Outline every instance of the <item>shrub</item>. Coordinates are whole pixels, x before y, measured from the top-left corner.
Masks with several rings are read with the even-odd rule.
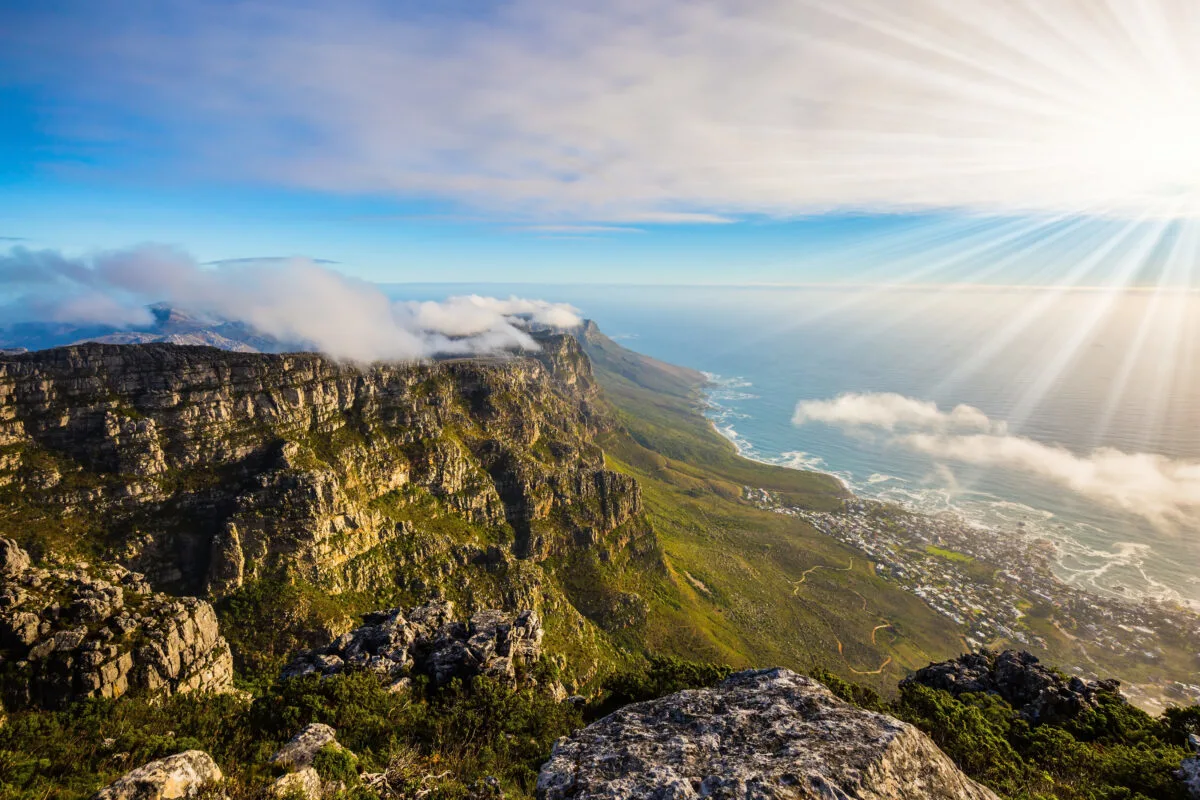
[[[600,699],[588,708],[588,719],[595,719],[630,703],[659,698],[686,689],[702,688],[714,685],[732,674],[732,668],[722,665],[688,661],[674,657],[650,655],[645,668],[622,671],[611,676],[604,682]]]
[[[340,782],[349,788],[358,782],[357,758],[351,751],[333,744],[327,744],[314,754],[312,766],[324,781]]]

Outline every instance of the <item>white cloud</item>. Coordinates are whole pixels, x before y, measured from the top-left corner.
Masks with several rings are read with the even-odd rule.
[[[911,429],[962,432],[1004,432],[1004,422],[994,423],[980,410],[971,406],[961,404],[944,413],[931,401],[920,400],[893,393],[845,393],[830,400],[803,401],[798,404],[793,417],[794,424],[803,424],[810,421],[823,422],[845,426],[863,426],[880,428],[889,431]]]
[[[95,13],[13,12],[16,35],[6,41],[12,76],[55,88],[61,135],[123,142],[190,171],[339,192],[446,197],[515,217],[622,222],[720,222],[742,214],[795,215],[836,208],[1108,211],[1189,208],[1200,213],[1200,48],[1200,20],[1192,1],[875,0],[513,0],[470,15],[362,0],[320,5],[267,0],[216,6],[163,1],[105,20]]]
[[[804,401],[797,405],[795,424],[820,422],[848,429],[872,429],[885,432],[889,442],[925,454],[936,460],[1015,471],[1045,479],[1099,503],[1115,507],[1144,518],[1160,527],[1196,520],[1200,514],[1200,462],[1179,460],[1151,453],[1129,453],[1106,447],[1081,455],[1062,447],[1006,433],[1004,423],[991,420],[979,409],[961,405],[949,412],[938,409],[935,404],[894,394],[851,394],[824,401]]]
[[[144,246],[100,254],[90,259],[70,259],[51,251],[34,252],[19,247],[0,257],[0,282],[11,301],[4,316],[9,320],[28,319],[84,324],[104,323],[120,327],[141,325],[151,321],[145,305],[161,301],[197,314],[244,323],[285,343],[316,349],[338,358],[362,361],[413,359],[443,354],[472,354],[538,347],[525,329],[530,322],[557,328],[570,328],[582,324],[576,309],[568,305],[520,298],[453,297],[443,302],[393,302],[374,285],[347,276],[303,258],[232,262],[207,269],[182,251],[158,246]]]

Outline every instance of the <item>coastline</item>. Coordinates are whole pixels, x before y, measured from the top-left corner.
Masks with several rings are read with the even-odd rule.
[[[815,456],[797,464],[761,456],[727,419],[735,413],[712,394],[733,389],[745,397],[749,382],[706,374],[706,383],[700,386],[700,410],[716,433],[731,443],[742,458],[773,466],[819,472],[836,479],[850,496],[841,512],[817,512],[787,505],[759,487],[746,487],[748,500],[765,509],[806,519],[818,531],[853,547],[875,563],[877,573],[918,597],[961,628],[968,650],[997,644],[1031,649],[1052,658],[1069,649],[1080,659],[1072,668],[1100,678],[1132,671],[1122,664],[1139,662],[1138,677],[1125,683],[1130,698],[1147,709],[1158,710],[1175,701],[1200,702],[1200,685],[1186,680],[1195,670],[1165,669],[1165,643],[1169,637],[1186,639],[1193,655],[1200,651],[1200,614],[1194,605],[1148,596],[1132,597],[1094,591],[1064,580],[1055,569],[1058,544],[1035,533],[1014,537],[952,508],[934,513],[894,499],[882,499],[860,490],[844,475],[814,467]],[[905,520],[904,533],[897,534],[893,525],[872,525],[874,519]],[[980,576],[968,568],[973,564],[989,565],[993,574]]]
[[[733,424],[737,418],[749,418],[720,402],[729,399],[756,398],[753,394],[737,391],[753,387],[751,383],[739,377],[729,378],[705,372],[706,382],[699,387],[701,412],[715,432],[734,446],[739,456],[762,464],[817,473],[833,478],[853,497],[894,505],[910,513],[933,516],[952,514],[962,524],[989,535],[1001,534],[1018,536],[1032,543],[1042,539],[1054,546],[1050,565],[1063,585],[1107,599],[1136,605],[1146,601],[1177,604],[1200,616],[1200,601],[1150,576],[1141,567],[1139,555],[1153,551],[1148,543],[1116,541],[1111,550],[1097,550],[1077,536],[1064,532],[1089,525],[1060,517],[1012,498],[990,495],[993,499],[974,510],[953,502],[944,491],[931,489],[923,494],[902,488],[910,484],[908,479],[880,473],[872,473],[863,483],[848,473],[830,469],[821,455],[798,451],[781,454],[787,458],[764,456]],[[1131,566],[1140,572],[1147,585],[1140,589],[1121,583],[1114,586],[1100,585],[1095,579],[1106,574],[1112,566]],[[1091,558],[1101,563],[1085,568],[1068,567],[1067,560],[1080,561]],[[719,393],[735,389],[733,396],[722,398]],[[1074,574],[1091,580],[1071,580]],[[1005,532],[1005,524],[1013,525],[1014,530]]]

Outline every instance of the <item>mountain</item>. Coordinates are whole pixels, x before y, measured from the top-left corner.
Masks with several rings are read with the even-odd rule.
[[[944,719],[951,713],[980,724],[963,699],[929,700],[923,687],[896,688],[902,677],[961,652],[960,630],[935,608],[885,575],[859,550],[760,500],[764,495],[814,514],[841,513],[851,498],[835,478],[743,460],[701,414],[704,375],[628,351],[589,323],[573,334],[538,330],[536,353],[359,368],[309,353],[267,354],[168,344],[84,344],[0,357],[0,671],[10,721],[0,728],[0,784],[18,787],[15,797],[84,797],[130,769],[111,797],[181,766],[211,777],[223,769],[236,791],[252,794],[285,777],[266,763],[271,751],[312,723],[336,727],[340,750],[325,731],[316,756],[284,782],[313,796],[337,794],[337,781],[368,796],[466,796],[531,795],[554,740],[622,704],[715,685],[733,669],[780,667],[817,674],[837,695],[912,723],[989,786],[1008,785],[988,770],[1006,759],[1023,765],[1024,749],[969,765],[974,743],[942,735],[978,731]],[[905,749],[870,754],[892,765],[934,759],[926,739],[904,732]],[[1112,719],[1130,716],[1171,749],[1177,729],[1123,705]],[[160,329],[178,332],[204,323],[162,308]],[[809,690],[786,675],[780,690],[806,709]],[[940,759],[936,771],[947,786],[966,784]],[[1020,729],[985,733],[1023,746]],[[848,742],[865,718],[847,712]],[[1152,750],[1161,765],[1182,754]]]
[[[356,369],[313,354],[264,355],[155,344],[134,347],[90,344],[20,355],[1,362],[3,526],[28,551],[115,561],[148,577],[154,588],[221,601],[230,609],[247,597],[270,598],[273,585],[325,598],[318,620],[306,617],[282,629],[260,616],[247,621],[237,635],[277,637],[282,658],[293,634],[299,642],[317,632],[346,626],[355,614],[441,592],[469,607],[531,603],[563,608],[552,636],[583,623],[542,565],[565,571],[585,552],[617,567],[633,561],[658,569],[657,546],[643,518],[637,482],[607,467],[595,439],[614,424],[575,338],[543,334],[537,357],[465,360]],[[640,601],[614,587],[596,586],[579,606],[604,627],[632,624],[642,609]],[[577,670],[586,677],[597,667],[580,663]]]
[[[581,687],[603,673],[612,643],[739,665],[834,663],[845,669],[874,670],[885,657],[873,640],[879,614],[904,621],[903,640],[876,679],[882,688],[929,661],[955,653],[957,641],[923,602],[876,577],[867,563],[796,603],[794,580],[813,565],[850,562],[855,553],[801,522],[752,507],[742,500],[743,485],[766,487],[814,507],[835,508],[845,492],[831,477],[745,462],[691,407],[702,375],[660,365],[615,347],[591,326],[580,336],[539,332],[540,351],[530,356],[355,368],[312,354],[263,355],[154,344],[129,346],[86,344],[0,360],[3,527],[25,549],[112,560],[147,577],[156,590],[204,597],[230,610],[251,596],[266,602],[274,585],[324,599],[290,625],[252,633],[258,616],[231,636],[237,658],[248,659],[236,636],[273,636],[278,658],[293,644],[314,644],[311,630],[340,630],[357,614],[390,605],[421,602],[434,590],[469,608],[549,604],[548,633],[594,654],[571,665],[569,683]],[[617,368],[667,392],[626,381],[601,388]],[[846,598],[872,597],[871,608]]]
[[[125,328],[106,325],[81,325],[47,322],[24,322],[0,330],[0,350],[39,350],[89,342],[112,344],[135,344],[160,343],[216,347],[220,349],[241,352],[281,352],[289,347],[275,338],[260,333],[244,323],[203,317],[165,304],[156,304],[148,307],[152,320],[149,324]]]

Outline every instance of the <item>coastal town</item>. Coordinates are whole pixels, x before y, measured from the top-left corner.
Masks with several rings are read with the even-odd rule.
[[[1071,639],[1085,659],[1156,664],[1164,658],[1163,638],[1185,641],[1194,657],[1193,670],[1200,670],[1200,616],[1182,606],[1151,600],[1129,601],[1080,590],[1058,579],[1051,567],[1055,545],[1047,540],[972,526],[953,514],[928,515],[912,512],[895,505],[862,498],[849,499],[836,511],[815,511],[783,504],[769,491],[746,487],[744,496],[762,508],[803,519],[820,532],[862,552],[873,562],[876,574],[922,598],[926,604],[958,625],[968,649],[1001,646],[1045,652],[1050,636]],[[1200,678],[1192,681],[1165,680],[1162,694],[1179,702],[1200,702]],[[1097,669],[1098,663],[1071,665],[1084,672]]]

